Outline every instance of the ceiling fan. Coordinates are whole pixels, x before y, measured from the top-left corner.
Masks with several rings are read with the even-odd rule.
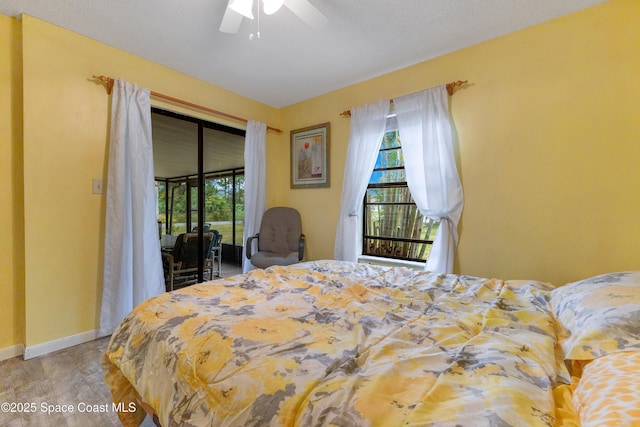
[[[289,9],[303,21],[312,28],[317,30],[324,26],[328,21],[325,15],[323,14],[307,0],[258,0],[258,2],[262,1],[262,11],[268,15],[272,14],[279,10],[283,5]],[[254,19],[253,10],[253,6],[254,0],[229,0],[223,17],[221,23],[219,30],[226,33],[237,33],[243,17]]]

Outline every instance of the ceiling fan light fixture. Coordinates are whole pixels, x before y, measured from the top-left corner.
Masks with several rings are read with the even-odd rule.
[[[270,15],[278,11],[282,6],[284,2],[284,0],[263,0],[263,10],[265,14]]]
[[[229,4],[229,8],[250,19],[255,19],[252,12],[253,4],[253,0],[234,0]]]

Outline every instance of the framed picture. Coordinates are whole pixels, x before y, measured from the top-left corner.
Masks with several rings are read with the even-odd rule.
[[[290,151],[291,161],[291,188],[317,188],[330,186],[329,171],[330,123],[325,123],[321,124],[291,131],[290,135],[291,143]]]

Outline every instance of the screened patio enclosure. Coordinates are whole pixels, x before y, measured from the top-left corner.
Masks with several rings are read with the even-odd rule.
[[[152,124],[154,167],[157,193],[157,215],[160,239],[165,250],[169,250],[175,238],[182,233],[215,230],[222,234],[222,259],[226,262],[241,265],[242,259],[244,212],[244,131],[195,118],[152,108]]]

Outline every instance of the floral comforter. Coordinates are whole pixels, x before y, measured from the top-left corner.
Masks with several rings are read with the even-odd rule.
[[[139,305],[115,331],[103,360],[106,381],[119,407],[139,409],[119,414],[124,425],[137,425],[142,421],[142,402],[154,409],[162,426],[509,426],[552,426],[555,422],[554,386],[570,380],[561,359],[548,297],[552,286],[533,281],[505,281],[463,276],[423,273],[412,270],[333,261],[314,261],[286,267],[274,267],[190,287],[155,297]]]

